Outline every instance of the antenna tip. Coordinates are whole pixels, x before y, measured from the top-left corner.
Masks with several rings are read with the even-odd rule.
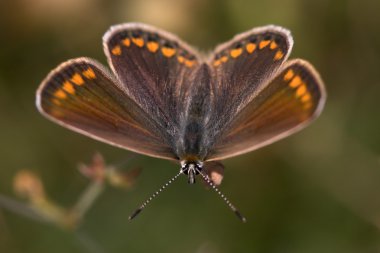
[[[137,208],[139,209],[135,210],[133,214],[129,216],[129,220],[131,220],[135,218],[142,210],[142,208]]]
[[[246,219],[240,212],[236,210],[235,212],[234,210],[234,212],[239,219],[244,223],[246,223],[247,220]]]

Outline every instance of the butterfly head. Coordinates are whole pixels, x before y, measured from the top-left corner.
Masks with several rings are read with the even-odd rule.
[[[203,166],[203,162],[199,161],[186,161],[186,160],[181,162],[181,172],[186,175],[188,176],[188,183],[190,184],[194,184],[195,182],[195,176],[199,174],[202,170]]]

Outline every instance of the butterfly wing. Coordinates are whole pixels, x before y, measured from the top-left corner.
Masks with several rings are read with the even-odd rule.
[[[232,40],[217,47],[214,53],[209,60],[209,64],[213,69],[214,86],[213,91],[215,95],[213,112],[213,116],[208,127],[210,133],[214,133],[216,140],[218,135],[223,130],[234,117],[240,109],[246,106],[258,92],[278,70],[281,65],[287,58],[293,46],[293,40],[288,30],[280,27],[271,25],[272,26],[259,27],[238,35]]]
[[[134,100],[129,97],[124,89],[115,78],[108,74],[104,67],[92,59],[84,58],[79,58],[63,63],[50,73],[42,83],[37,91],[36,102],[39,111],[49,119],[65,127],[98,140],[139,153],[167,159],[177,159],[167,141],[167,134]]]
[[[263,88],[236,116],[218,141],[214,145],[206,160],[219,160],[245,153],[269,144],[300,130],[306,126],[321,113],[325,103],[326,95],[323,83],[317,72],[308,62],[299,59],[290,61],[282,68],[270,83]]]
[[[111,67],[130,97],[134,99],[139,106],[153,118],[155,122],[168,132],[170,136],[174,136],[178,136],[180,116],[184,109],[183,107],[186,103],[182,94],[186,94],[189,87],[189,81],[191,73],[199,66],[200,60],[199,56],[186,44],[174,35],[150,26],[144,24],[134,23],[113,26],[103,37],[104,49]],[[172,146],[174,141],[172,137]]]

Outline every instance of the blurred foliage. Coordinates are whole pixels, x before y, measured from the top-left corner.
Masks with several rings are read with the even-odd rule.
[[[0,195],[16,198],[12,191],[12,179],[21,168],[32,168],[41,178],[50,197],[66,207],[75,201],[88,183],[73,167],[78,161],[89,160],[93,151],[101,151],[108,161],[123,161],[130,153],[76,134],[47,121],[37,111],[34,105],[35,90],[47,73],[60,63],[70,58],[88,56],[106,63],[101,42],[102,34],[113,24],[135,21],[145,22],[170,31],[206,52],[238,33],[257,26],[275,24],[290,28],[296,43],[290,58],[300,57],[311,61],[323,76],[329,96],[325,110],[314,124],[298,134],[258,151],[225,161],[224,179],[221,188],[249,220],[246,224],[240,223],[213,192],[205,189],[201,184],[188,186],[185,176],[176,182],[147,208],[136,220],[128,221],[129,214],[148,196],[179,170],[178,165],[161,160],[140,156],[131,163],[145,169],[133,190],[126,192],[108,188],[87,213],[80,227],[97,243],[83,249],[83,242],[89,243],[88,237],[33,221],[16,213],[0,208],[0,252],[14,253],[55,252],[226,252],[352,252],[371,253],[380,251],[380,124],[379,109],[380,81],[379,77],[380,59],[380,20],[377,16],[380,9],[380,1],[364,0],[311,1],[293,0],[250,1],[246,0],[147,0],[143,1],[69,0],[1,0],[0,5],[0,159]]]

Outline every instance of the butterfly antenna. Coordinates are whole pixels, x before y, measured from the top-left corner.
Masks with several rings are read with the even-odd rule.
[[[203,171],[198,170],[199,173],[209,186],[214,189],[217,194],[221,197],[228,206],[236,215],[241,221],[245,223],[246,221],[246,219],[239,211],[228,199],[216,186],[207,175],[202,172]]]
[[[131,220],[135,218],[145,207],[167,187],[173,182],[183,173],[181,169],[181,171],[173,177],[166,183],[162,186],[145,201],[141,206],[132,213],[133,214],[129,216],[129,220]]]

